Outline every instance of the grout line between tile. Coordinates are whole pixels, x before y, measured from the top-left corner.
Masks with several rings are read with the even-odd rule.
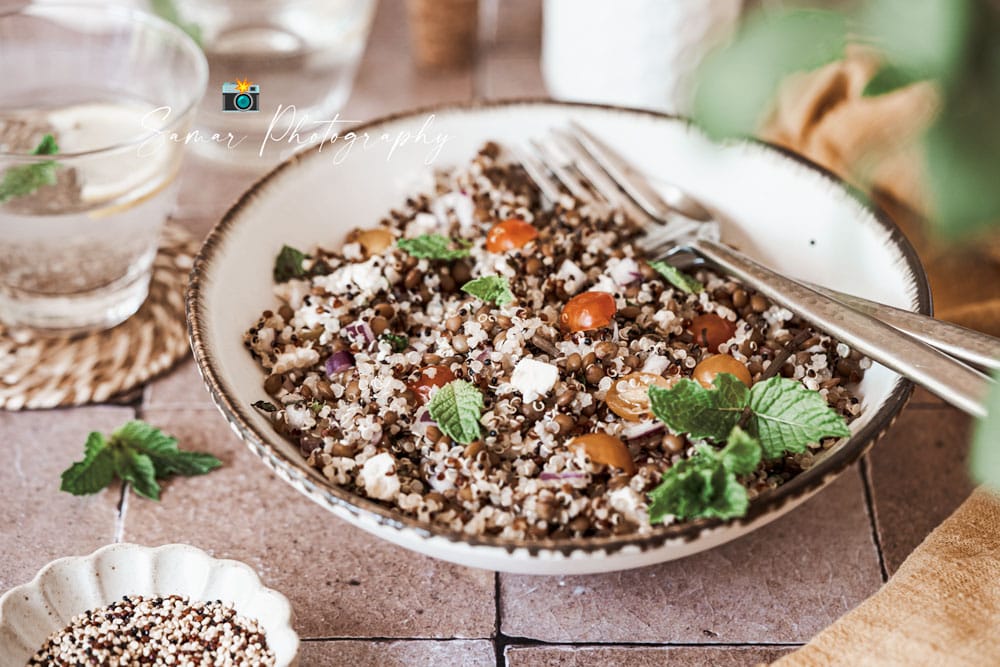
[[[871,536],[877,554],[881,578],[883,583],[887,582],[889,577],[882,546],[881,537],[879,533],[876,519],[873,490],[873,484],[869,462],[869,454],[861,458],[859,466],[859,474],[861,475],[867,515],[869,519]]]
[[[501,612],[501,585],[499,572],[494,572],[494,591],[495,613],[495,625],[493,642],[497,667],[505,667],[506,661],[505,652],[506,643],[507,637],[502,633]]]
[[[771,648],[797,648],[805,645],[801,642],[720,642],[714,643],[680,642],[573,642],[547,641],[521,637],[508,637],[509,642],[504,646],[530,646],[557,647],[561,646],[602,648],[609,647],[624,647],[654,648],[667,647],[690,648],[731,648],[754,647]],[[440,638],[430,637],[348,637],[332,636],[330,637],[319,637],[299,638],[305,643],[362,641],[376,643],[413,642],[442,643],[469,641],[489,641],[485,638],[445,637]]]

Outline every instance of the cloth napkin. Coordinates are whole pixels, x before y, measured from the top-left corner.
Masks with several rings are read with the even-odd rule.
[[[918,251],[929,277],[935,303],[935,316],[1000,337],[1000,234],[994,233],[962,245],[946,244],[937,239],[925,218],[932,214],[925,184],[923,156],[916,139],[933,117],[938,107],[937,93],[930,84],[916,84],[883,96],[863,97],[862,90],[881,65],[876,54],[857,48],[850,50],[847,58],[817,71],[790,78],[780,90],[775,110],[761,131],[761,137],[798,152],[865,189],[873,183],[873,197],[896,220]]]
[[[924,159],[915,140],[932,119],[939,102],[933,87],[920,83],[880,97],[864,98],[861,91],[880,66],[877,56],[854,49],[844,61],[832,64],[816,72],[792,78],[782,86],[774,111],[761,133],[764,138],[801,153],[858,185],[872,184],[873,197],[894,218],[914,244],[929,275],[937,317],[1000,336],[1000,233],[976,240],[975,246],[946,244],[935,238],[926,221],[931,210],[924,185]],[[1000,663],[1000,496],[981,487],[955,513],[926,538],[880,591],[814,638],[808,645],[776,662],[773,667],[821,667],[837,665],[921,665],[978,666]]]

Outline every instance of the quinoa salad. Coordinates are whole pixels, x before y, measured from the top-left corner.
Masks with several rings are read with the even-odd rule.
[[[434,173],[433,189],[409,198],[374,227],[352,231],[346,239],[317,239],[340,250],[283,248],[274,266],[276,304],[247,329],[243,344],[264,371],[263,388],[269,398],[254,404],[329,482],[423,522],[468,535],[524,540],[648,533],[661,523],[741,516],[753,498],[806,470],[848,430],[862,406],[852,391],[871,362],[735,281],[702,268],[684,272],[642,256],[639,225],[616,210],[565,195],[553,205],[545,201],[525,173],[497,144],[489,143],[464,167]],[[793,421],[797,442],[779,428]]]

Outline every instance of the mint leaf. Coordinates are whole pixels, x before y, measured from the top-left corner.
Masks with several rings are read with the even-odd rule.
[[[439,260],[452,260],[468,256],[469,252],[467,242],[460,240],[455,242],[444,236],[437,234],[426,234],[410,239],[400,239],[397,243],[398,247],[414,257]],[[460,248],[452,248],[457,244]]]
[[[263,412],[273,413],[277,411],[278,409],[274,404],[268,401],[258,400],[251,404],[252,406]]]
[[[88,435],[85,445],[84,460],[75,463],[62,473],[60,490],[76,495],[87,495],[95,493],[108,486],[114,478],[114,461],[111,451],[108,447],[108,443],[102,434],[98,432],[92,432]]]
[[[410,344],[407,335],[395,334],[388,332],[384,332],[380,337],[380,339],[388,342],[394,351],[398,353],[406,350]]]
[[[752,413],[748,426],[750,431],[758,438],[767,458],[775,458],[787,453],[800,453],[806,450],[807,444],[818,442],[825,437],[845,437],[850,435],[850,431],[843,417],[831,408],[820,393],[810,390],[797,381],[780,377],[774,377],[755,384],[751,390],[749,403]]]
[[[177,440],[145,422],[136,420],[128,422],[114,431],[109,439],[96,432],[90,434],[85,445],[84,460],[75,463],[62,473],[61,490],[78,495],[97,493],[111,483],[116,475],[130,484],[139,495],[155,500],[159,499],[160,488],[156,480],[175,475],[187,476],[204,474],[221,466],[221,462],[210,454],[180,450],[177,445]]]
[[[462,286],[461,290],[486,302],[492,303],[498,306],[502,306],[513,301],[514,297],[506,277],[498,276],[485,276],[467,282]]]
[[[12,198],[30,194],[45,185],[52,185],[56,183],[56,170],[58,163],[53,160],[11,167],[7,169],[0,184],[0,204]],[[58,152],[58,146],[52,134],[46,134],[35,149],[31,151],[31,155],[52,155]]]
[[[694,438],[707,438],[718,442],[723,440],[739,421],[744,409],[748,405],[750,391],[741,381],[731,374],[718,374],[714,381],[715,389],[710,390],[689,379],[682,379],[669,390],[651,385],[648,392],[652,413],[675,432],[688,434]]]
[[[651,267],[655,270],[673,286],[688,294],[699,293],[704,291],[704,287],[695,279],[669,264],[663,261],[654,261],[649,263]]]
[[[737,475],[745,475],[754,471],[760,463],[762,456],[762,449],[760,443],[738,426],[732,429],[727,439],[727,444],[720,453],[725,467]]]
[[[442,432],[459,443],[468,444],[478,439],[482,433],[479,421],[484,405],[481,392],[472,384],[462,380],[454,380],[437,390],[428,404],[428,411]]]
[[[276,283],[282,283],[294,278],[302,278],[307,275],[302,263],[308,256],[300,251],[287,245],[284,245],[276,258],[273,273],[273,278]]]

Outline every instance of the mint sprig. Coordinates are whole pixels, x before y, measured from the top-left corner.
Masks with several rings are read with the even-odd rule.
[[[306,276],[306,271],[303,266],[303,262],[308,256],[304,253],[293,247],[284,244],[281,250],[276,258],[273,270],[273,278],[276,283],[280,283],[285,282],[294,278],[302,278]]]
[[[803,386],[800,382],[776,376],[757,383],[749,390],[734,376],[723,373],[714,378],[715,390],[709,390],[688,379],[680,380],[671,390],[652,386],[648,389],[652,413],[675,432],[688,433],[691,437],[723,442],[733,427],[740,423],[743,413],[747,412],[747,431],[759,441],[765,457],[771,459],[790,453],[800,453],[806,450],[808,444],[818,442],[825,437],[844,437],[851,434],[844,418],[830,407],[822,395]]]
[[[384,332],[379,338],[387,342],[393,350],[398,353],[406,350],[409,345],[409,340],[408,336],[400,334],[396,334],[388,332]]]
[[[56,171],[58,164],[53,160],[16,166],[7,169],[0,184],[0,204],[10,199],[27,195],[46,185],[53,185],[57,182]],[[35,149],[31,150],[31,155],[55,155],[58,151],[58,146],[52,134],[46,134]]]
[[[455,241],[447,237],[437,234],[425,234],[411,239],[400,239],[397,243],[398,247],[402,249],[412,256],[418,258],[441,260],[452,260],[469,256],[468,242],[460,239]]]
[[[459,443],[468,444],[478,439],[481,435],[480,417],[484,406],[482,393],[472,384],[462,380],[455,380],[439,388],[428,403],[429,414],[443,433]]]
[[[108,486],[116,476],[130,484],[138,495],[159,501],[160,487],[157,480],[176,475],[188,476],[201,475],[221,466],[221,462],[211,454],[181,450],[177,447],[177,439],[144,422],[136,420],[128,422],[114,431],[109,439],[99,432],[92,432],[87,436],[83,460],[73,463],[61,476],[61,490],[76,495],[94,494]]]
[[[461,288],[461,290],[481,300],[501,307],[514,300],[514,296],[512,292],[507,278],[500,276],[484,276],[465,283]]]
[[[745,515],[749,505],[747,490],[737,477],[749,474],[760,464],[762,453],[760,443],[736,425],[727,435],[728,444],[720,450],[704,444],[698,445],[692,456],[675,464],[664,473],[660,483],[650,494],[649,518],[651,523],[659,523],[669,516],[683,520],[701,518],[728,519]]]
[[[688,294],[701,293],[704,289],[702,284],[692,277],[684,273],[675,267],[663,261],[653,261],[648,264],[673,286]]]

